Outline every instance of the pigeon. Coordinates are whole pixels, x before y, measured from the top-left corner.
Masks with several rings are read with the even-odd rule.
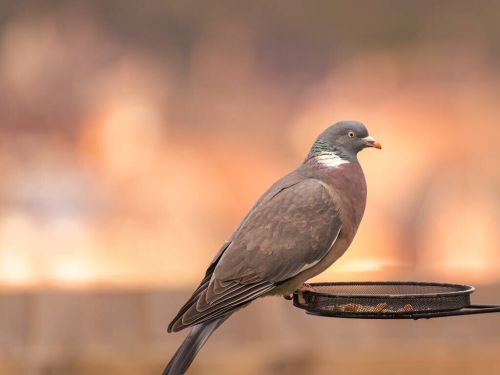
[[[366,201],[366,184],[363,172],[356,155],[364,148],[371,147],[381,149],[381,145],[372,137],[362,123],[355,121],[341,121],[331,126],[321,133],[312,146],[304,162],[296,169],[273,184],[252,207],[236,230],[213,259],[199,285],[168,326],[168,332],[176,332],[188,327],[193,327],[164,370],[163,375],[179,375],[184,374],[199,351],[212,333],[232,314],[259,297],[274,295],[287,297],[296,290],[300,290],[308,279],[324,271],[346,251],[354,237],[364,213]]]

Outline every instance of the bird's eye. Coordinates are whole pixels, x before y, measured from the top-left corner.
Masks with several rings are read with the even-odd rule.
[[[355,133],[352,131],[350,131],[347,133],[348,137],[352,137],[351,138],[355,136]]]

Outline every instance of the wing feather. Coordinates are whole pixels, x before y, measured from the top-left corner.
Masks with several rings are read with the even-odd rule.
[[[216,303],[210,303],[213,301],[199,302],[204,300],[202,295],[198,303],[190,308],[186,312],[182,317],[182,325],[189,326],[201,323],[205,321],[215,319],[223,315],[228,311],[236,309],[259,296],[274,288],[274,285],[264,282],[246,285],[236,293],[230,293]]]
[[[268,199],[262,198],[247,215],[238,229],[218,255],[217,259],[211,265],[200,285],[169,326],[170,330],[176,331],[188,326],[215,319],[243,306],[252,300],[269,292],[279,284],[293,277],[317,263],[325,256],[340,232],[341,224],[338,210],[332,197],[322,183],[314,179],[304,179],[270,190]]]

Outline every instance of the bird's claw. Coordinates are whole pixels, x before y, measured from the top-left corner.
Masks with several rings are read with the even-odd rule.
[[[309,284],[305,283],[303,285],[296,290],[296,292],[299,298],[299,302],[301,303],[305,303],[305,301],[302,294],[304,292],[315,292],[316,290],[314,287]],[[293,300],[294,293],[290,293],[292,294],[284,295],[282,296],[287,300]]]
[[[301,292],[316,292],[316,288],[307,283],[303,283],[303,285],[296,291]]]
[[[305,283],[302,286],[296,290],[299,304],[304,305],[306,304],[306,301],[303,294],[305,292],[315,292],[316,290],[314,287],[309,284]]]

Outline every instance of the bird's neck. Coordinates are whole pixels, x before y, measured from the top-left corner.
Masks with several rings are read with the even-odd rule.
[[[316,168],[332,168],[336,169],[340,167],[345,164],[349,164],[351,162],[337,153],[333,152],[324,152],[314,156],[310,161]]]
[[[317,168],[338,168],[345,164],[353,162],[358,162],[356,158],[352,158],[340,149],[323,140],[317,140],[313,145],[306,159],[305,163],[311,164],[312,167]]]

